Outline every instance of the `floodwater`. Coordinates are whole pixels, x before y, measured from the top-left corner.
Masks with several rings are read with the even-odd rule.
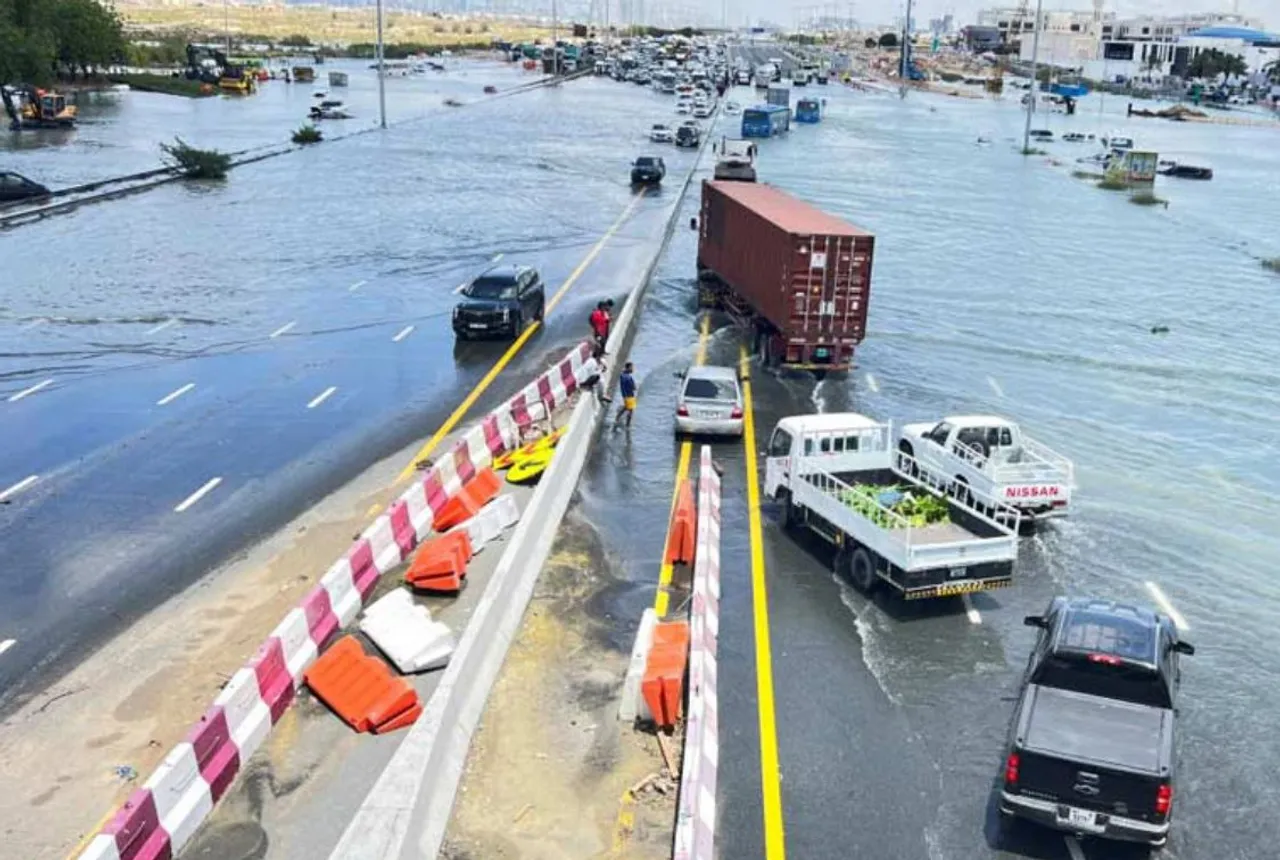
[[[1034,126],[1088,134],[1129,133],[1143,150],[1215,169],[1210,183],[1159,178],[1154,191],[1170,205],[1143,208],[1071,175],[1098,144],[1040,143],[1049,156],[1020,156],[1023,117],[1015,101],[851,92],[835,85],[807,90],[829,100],[825,119],[760,144],[759,177],[875,233],[877,242],[868,333],[849,378],[821,381],[756,375],[756,418],[760,449],[777,418],[798,412],[854,410],[899,422],[960,413],[1005,414],[1075,461],[1078,486],[1071,517],[1024,541],[1015,587],[974,597],[975,624],[957,599],[904,606],[881,596],[871,603],[830,573],[829,557],[766,519],[765,542],[784,827],[788,854],[809,859],[859,857],[963,860],[982,857],[1131,858],[1140,852],[1023,827],[1004,854],[991,846],[992,811],[988,803],[1020,674],[1033,640],[1021,621],[1059,594],[1099,596],[1153,605],[1153,586],[1175,607],[1198,654],[1183,661],[1180,766],[1173,835],[1165,856],[1186,860],[1272,857],[1280,828],[1270,810],[1280,801],[1271,728],[1280,705],[1280,648],[1275,637],[1280,469],[1271,453],[1280,445],[1280,277],[1263,269],[1259,259],[1280,255],[1280,152],[1273,129],[1126,119],[1121,99],[1085,100],[1077,116],[1040,115]],[[670,428],[677,372],[694,357],[694,233],[683,229],[666,251],[632,354],[641,375],[641,405],[632,434],[611,434],[591,460],[582,503],[632,568],[633,585],[614,597],[620,617],[635,619],[652,598],[676,455]],[[722,857],[763,857],[755,661],[742,457],[737,444],[716,446],[726,487],[720,655],[720,852]],[[708,360],[733,364],[741,338],[717,319]],[[729,96],[750,104],[755,94],[739,88]]]

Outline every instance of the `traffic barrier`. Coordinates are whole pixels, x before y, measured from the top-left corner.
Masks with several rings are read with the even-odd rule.
[[[644,610],[633,646],[630,660],[624,681],[619,709],[619,720],[626,722],[633,722],[642,715],[647,719],[651,718],[641,694],[641,685],[644,677],[648,655],[652,645],[654,628],[657,623],[656,611],[650,606]]]
[[[186,737],[186,742],[192,746],[202,777],[209,786],[212,802],[216,804],[229,787],[240,767],[239,752],[232,737],[224,709],[219,706],[214,706],[202,716]]]
[[[476,465],[471,457],[471,452],[464,437],[456,443],[451,450],[450,456],[454,463],[454,467],[460,481],[465,486],[473,479],[477,470]]]
[[[256,674],[247,667],[239,670],[233,675],[214,702],[214,707],[221,707],[224,711],[230,733],[242,760],[247,760],[261,746],[272,726],[271,712],[260,693]]]
[[[396,589],[373,603],[366,609],[359,628],[394,663],[401,673],[408,674],[443,667],[457,646],[450,630],[444,623],[433,621],[427,607],[415,604],[410,593],[402,589]]]
[[[689,694],[673,856],[673,860],[714,860],[718,761],[717,647],[720,588],[720,477],[713,465],[710,446],[703,446],[700,452],[697,559],[694,570],[690,620]]]
[[[190,743],[182,742],[170,751],[143,787],[152,794],[161,828],[168,834],[171,852],[176,855],[194,834],[199,825],[212,810],[213,801],[208,784],[202,778],[194,750]]]
[[[691,484],[690,480],[686,479],[681,482],[672,511],[667,544],[663,559],[669,564],[691,564],[694,558],[696,537],[695,531],[696,515]]]
[[[351,571],[352,583],[360,596],[361,602],[367,600],[374,587],[381,572],[375,563],[372,545],[367,539],[359,539],[346,556]]]
[[[285,666],[291,678],[298,679],[302,673],[318,656],[319,648],[313,640],[306,614],[301,608],[293,608],[270,634],[269,640],[274,639],[280,641]]]
[[[434,591],[459,591],[466,576],[466,567],[473,553],[469,535],[465,530],[458,530],[428,541],[421,546],[405,575],[405,581],[416,588]]]
[[[425,480],[415,480],[399,498],[405,503],[410,523],[417,540],[420,541],[429,535],[433,529],[434,512],[429,504]]]
[[[344,623],[339,615],[334,611],[331,592],[321,583],[303,598],[300,608],[304,615],[311,638],[318,652],[324,649],[340,627],[349,622],[350,618]],[[354,587],[348,578],[347,595],[355,595]],[[358,610],[360,603],[357,596],[354,607]],[[294,674],[295,679],[300,676],[299,672]]]
[[[411,520],[407,503],[404,499],[399,499],[391,505],[388,511],[388,516],[394,541],[399,549],[398,556],[392,566],[398,563],[409,556],[418,542],[418,536]]]
[[[101,831],[105,835],[113,837],[120,860],[171,860],[173,854],[167,833],[162,829],[154,798],[148,789],[137,789]]]
[[[279,721],[280,717],[292,702],[295,690],[295,682],[285,663],[283,648],[279,639],[269,638],[250,661],[249,667],[254,673],[258,681],[260,695],[270,711],[272,725]]]
[[[465,531],[470,542],[472,555],[479,553],[487,543],[497,538],[504,531],[519,520],[519,510],[514,497],[510,495],[502,495],[490,504],[485,506],[478,514],[452,529],[449,534],[459,531]]]
[[[322,576],[318,587],[327,593],[330,609],[337,623],[334,629],[345,626],[353,621],[362,603],[362,594],[357,590],[349,555],[340,559]],[[317,644],[321,645],[329,639],[327,635],[316,639]],[[318,620],[312,623],[318,624]]]
[[[348,635],[343,637],[322,655],[304,675],[305,682],[317,697],[323,701],[345,722],[358,732],[370,731],[402,716],[419,705],[416,692],[402,679],[392,678],[386,666],[381,660],[365,655],[356,639]]]
[[[108,835],[100,831],[93,838],[80,856],[78,860],[121,860],[114,835]]]
[[[476,473],[436,514],[434,524],[436,531],[444,532],[475,515],[481,508],[495,497],[501,488],[501,481],[491,468],[486,468]]]
[[[370,544],[374,565],[379,572],[385,572],[398,564],[402,558],[400,545],[396,541],[389,514],[382,514],[362,533],[361,538]]]
[[[687,665],[690,633],[688,621],[660,622],[654,626],[653,641],[647,660],[641,688],[644,700],[654,723],[661,729],[672,728],[679,719],[683,689],[683,681]]]

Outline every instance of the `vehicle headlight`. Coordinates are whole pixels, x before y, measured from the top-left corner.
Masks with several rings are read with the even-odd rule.
[[[457,320],[460,314],[460,309],[458,306],[454,306],[452,313],[452,319]]]
[[[504,307],[502,310],[502,315],[503,321],[507,321],[510,316],[510,309]]]

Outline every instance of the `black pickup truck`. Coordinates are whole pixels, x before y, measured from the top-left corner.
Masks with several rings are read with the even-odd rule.
[[[1023,678],[1021,695],[1010,726],[999,805],[1002,833],[1016,816],[1056,829],[1081,835],[1164,847],[1167,840],[1172,809],[1175,763],[1175,706],[1180,678],[1178,657],[1195,653],[1191,645],[1181,641],[1171,619],[1146,609],[1095,599],[1058,597],[1043,615],[1025,617],[1025,623],[1041,630]]]

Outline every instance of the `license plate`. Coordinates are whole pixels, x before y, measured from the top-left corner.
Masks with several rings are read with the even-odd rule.
[[[1086,810],[1074,808],[1068,808],[1068,823],[1074,826],[1082,827],[1092,829],[1096,827],[1096,813]]]
[[[481,323],[470,323],[468,328],[475,329],[485,329],[488,327],[487,324]]]
[[[953,567],[948,570],[948,575],[949,579],[960,579],[965,577],[967,573],[967,567]]]
[[[717,413],[713,412],[705,411],[695,411],[695,416],[701,419],[714,419],[720,417]]]

